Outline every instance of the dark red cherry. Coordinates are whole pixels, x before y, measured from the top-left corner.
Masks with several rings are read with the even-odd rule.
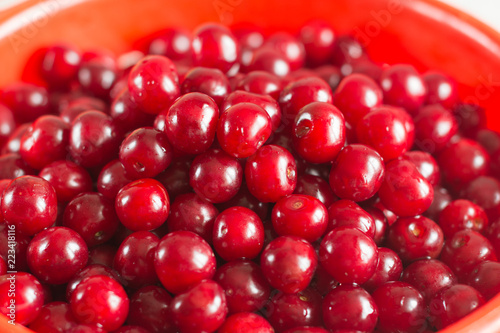
[[[98,176],[97,181],[97,190],[103,195],[107,198],[114,201],[116,196],[120,189],[134,180],[126,174],[123,166],[119,159],[115,159],[104,166],[101,170]]]
[[[307,23],[300,29],[299,36],[300,40],[305,47],[306,60],[308,64],[314,67],[325,63],[329,61],[333,53],[333,48],[335,37],[335,33],[331,25],[325,21],[317,19],[319,20],[313,20]]]
[[[370,292],[374,292],[373,291],[387,282],[392,281],[398,281],[400,278],[403,271],[403,264],[400,258],[395,252],[388,248],[382,247],[378,247],[378,259],[376,268],[374,273],[369,280],[365,282],[362,286],[365,289]]]
[[[492,261],[483,261],[475,267],[469,278],[468,284],[478,290],[486,300],[489,300],[496,296],[500,291],[500,282],[497,277],[499,276],[500,272],[500,263]]]
[[[175,199],[179,195],[187,193],[192,192],[192,189],[189,184],[189,170],[191,165],[192,159],[188,156],[174,159],[169,167],[154,178],[157,180],[164,186],[168,193],[171,200]]]
[[[96,59],[94,60],[86,61],[81,64],[78,73],[78,81],[83,91],[88,94],[105,100],[109,100],[111,96],[111,92],[119,77],[119,73],[115,64],[107,64]]]
[[[452,112],[456,119],[459,126],[460,132],[466,136],[472,138],[476,137],[476,133],[480,130],[486,128],[487,121],[485,109],[478,105],[474,104],[459,103],[453,108]]]
[[[414,150],[416,151],[409,151],[404,154],[403,157],[411,161],[415,165],[417,169],[428,182],[434,187],[439,185],[441,176],[440,170],[436,160],[428,153],[421,151]]]
[[[5,143],[9,141],[10,137],[16,130],[16,125],[12,111],[4,105],[0,104],[0,125],[1,123],[0,130],[0,148],[3,148]]]
[[[110,107],[109,113],[118,127],[125,133],[126,132],[131,131],[140,127],[144,127],[151,126],[155,120],[154,115],[148,114],[140,110],[138,105],[131,98],[128,88],[124,88],[114,99]]]
[[[40,73],[43,79],[53,88],[67,88],[70,83],[76,78],[81,60],[81,54],[76,48],[70,45],[59,44],[48,47],[45,51],[41,60]]]
[[[427,94],[425,104],[431,105],[434,104],[439,104],[446,108],[451,110],[455,105],[459,99],[456,82],[452,79],[438,72],[429,72],[421,76],[427,88]]]
[[[277,51],[285,57],[290,66],[290,70],[296,70],[300,68],[304,65],[306,55],[304,45],[297,38],[290,34],[285,32],[276,32],[267,38],[263,44],[262,48],[269,48],[273,49]]]
[[[376,229],[375,221],[370,214],[353,201],[342,199],[331,204],[328,209],[328,231],[334,230],[336,228],[344,226],[356,228],[364,233],[369,237],[373,239],[375,235]]]
[[[481,207],[465,199],[459,199],[449,203],[441,212],[439,216],[439,224],[446,238],[450,238],[458,231],[465,229],[471,229],[483,234],[488,224],[488,217]]]
[[[263,71],[277,77],[284,77],[289,74],[290,70],[290,65],[287,60],[285,56],[279,52],[273,49],[269,48],[261,48],[254,51],[250,62],[248,66],[248,71],[253,72],[257,71],[259,72]]]
[[[191,44],[192,40],[192,36],[190,32],[180,28],[169,28],[162,31],[153,39],[151,41],[148,46],[148,54],[159,55],[165,56],[175,61],[177,60],[182,61],[192,58],[192,48]]]
[[[273,333],[275,332],[273,328],[269,322],[262,317],[256,314],[248,312],[241,312],[227,317],[223,324],[216,332],[223,333]]]
[[[334,45],[333,56],[332,63],[338,66],[346,64],[352,64],[360,61],[366,58],[367,56],[363,47],[361,43],[355,38],[351,36],[347,35],[341,35],[335,40]]]
[[[180,85],[181,93],[183,95],[192,92],[197,92],[205,94],[211,97],[215,101],[217,105],[220,105],[231,91],[231,88],[228,79],[223,72],[218,69],[202,67],[195,67],[186,73]]]
[[[336,199],[335,195],[334,195],[332,190],[327,181],[319,176],[311,175],[312,174],[307,174],[297,178],[297,184],[295,189],[294,194],[298,194],[307,195],[314,197],[324,204],[325,207],[329,207]]]
[[[424,107],[417,111],[414,117],[415,129],[415,146],[419,149],[432,154],[435,154],[448,145],[450,141],[458,132],[458,126],[456,120],[450,112],[439,105],[430,105]]]
[[[254,70],[247,74],[239,83],[237,89],[261,95],[270,95],[273,99],[277,100],[282,86],[282,80],[277,76],[271,73],[264,71]]]
[[[434,198],[432,202],[430,207],[422,214],[434,221],[439,221],[439,215],[444,208],[453,200],[451,196],[448,191],[444,188],[438,186],[434,188]]]
[[[6,105],[13,113],[15,120],[19,123],[23,123],[33,121],[43,115],[50,113],[49,96],[48,91],[43,87],[38,86],[28,83],[20,82],[18,83],[14,83],[7,86],[2,89],[1,96],[2,103]]]
[[[84,268],[74,275],[72,279],[68,283],[66,286],[66,291],[65,295],[67,300],[71,299],[71,295],[79,284],[86,278],[92,276],[99,275],[103,275],[108,276],[120,282],[122,281],[120,275],[113,269],[109,267],[98,264],[89,264]]]
[[[66,332],[78,324],[71,311],[69,304],[61,301],[54,301],[56,302],[51,302],[44,305],[36,319],[29,324],[29,328],[33,331],[42,333],[47,332],[62,333]]]

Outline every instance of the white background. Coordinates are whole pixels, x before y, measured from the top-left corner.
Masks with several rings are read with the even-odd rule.
[[[500,31],[500,0],[439,0],[442,2],[446,3],[459,9],[473,16],[496,29],[498,31]]]

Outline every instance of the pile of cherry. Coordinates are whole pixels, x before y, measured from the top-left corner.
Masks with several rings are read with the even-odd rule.
[[[336,35],[328,24],[316,20],[304,26],[296,35],[278,32],[266,37],[250,25],[230,28],[206,23],[192,33],[171,28],[137,42],[135,50],[117,57],[103,50],[80,51],[70,45],[55,45],[39,50],[29,59],[22,81],[2,88],[0,94],[0,187],[2,191],[0,240],[0,313],[11,314],[9,306],[15,300],[15,321],[37,332],[110,332],[129,333],[192,332],[382,333],[438,331],[463,317],[500,293],[500,134],[486,128],[484,109],[459,101],[455,81],[435,71],[421,75],[410,65],[379,65],[372,62],[355,38]],[[15,281],[15,297],[8,292]]]

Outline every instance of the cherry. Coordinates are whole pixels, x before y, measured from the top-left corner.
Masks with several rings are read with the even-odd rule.
[[[219,24],[207,23],[197,28],[194,33],[194,37],[192,42],[193,60],[194,65],[197,66],[210,67],[218,69],[224,73],[226,73],[230,71],[236,63],[238,58],[239,46],[236,39],[229,29]]]
[[[51,87],[58,88],[65,88],[76,78],[81,59],[81,54],[74,46],[61,44],[59,45],[54,45],[47,48],[44,52],[40,67],[40,72],[41,76]]]
[[[381,286],[387,282],[392,281],[398,281],[400,278],[403,271],[403,265],[401,260],[395,252],[388,248],[382,247],[378,247],[378,259],[376,268],[374,273],[362,286],[366,291],[372,292],[376,289]]]
[[[495,178],[487,176],[480,176],[469,183],[463,194],[465,198],[480,206],[486,213],[489,219],[493,220],[500,216],[500,182]]]
[[[382,211],[378,208],[374,207],[365,207],[366,212],[370,214],[372,217],[374,221],[375,225],[375,234],[373,238],[376,244],[379,246],[384,242],[386,236],[386,232],[388,227],[388,222],[386,217]]]
[[[353,37],[348,35],[341,35],[336,39],[334,43],[333,56],[332,60],[334,64],[338,66],[346,64],[352,64],[357,62],[366,58],[367,56],[360,42]]]
[[[219,112],[217,105],[211,97],[201,93],[196,92],[186,94],[176,100],[174,104],[168,109],[164,131],[167,135],[169,142],[177,149],[183,152],[191,154],[198,154],[207,150],[213,143],[215,136]]]
[[[422,214],[434,221],[439,221],[439,215],[444,208],[453,200],[451,196],[448,191],[444,188],[440,187],[435,187],[434,192],[434,198],[432,202],[430,207]]]
[[[6,316],[15,318],[15,323],[26,325],[34,321],[41,312],[44,301],[42,284],[32,275],[25,272],[17,272],[0,276],[0,313]]]
[[[71,328],[66,332],[69,333],[105,333],[106,331],[98,326],[96,325],[91,324],[91,325],[80,324]]]
[[[304,46],[301,41],[296,38],[290,34],[285,32],[276,32],[267,38],[263,44],[263,48],[270,48],[275,50],[282,54],[285,58],[289,64],[291,70],[296,70],[302,67],[305,61],[305,50]]]
[[[312,245],[303,239],[296,236],[283,236],[275,239],[268,244],[261,255],[261,265],[263,273],[270,284],[275,288],[286,293],[296,293],[305,289],[310,283],[317,265],[317,256]]]
[[[421,76],[424,82],[427,89],[427,94],[425,104],[431,105],[434,104],[439,104],[446,108],[451,110],[455,105],[458,101],[459,98],[456,83],[454,80],[438,72],[429,72]]]
[[[369,293],[360,287],[346,284],[347,285],[341,285],[329,292],[325,297],[322,304],[323,314],[323,318],[326,328],[332,331],[345,330],[372,332],[375,327],[378,317],[377,305]]]
[[[15,225],[16,231],[22,233],[29,235],[33,235],[42,230],[52,225],[56,221],[57,207],[57,202],[56,193],[53,187],[45,180],[39,177],[31,176],[23,176],[13,180],[4,190],[1,206],[4,219],[10,225]]]
[[[86,111],[94,110],[103,112],[107,113],[108,106],[103,100],[92,97],[83,96],[79,97],[72,98],[66,103],[59,102],[59,114],[62,120],[69,124],[80,114]]]
[[[132,295],[130,301],[130,308],[127,320],[128,324],[141,326],[153,333],[171,333],[176,332],[170,319],[169,309],[172,298],[165,289],[154,285],[150,285],[141,288]]]
[[[58,333],[62,333],[66,332],[78,324],[71,311],[69,304],[61,301],[46,303],[41,309],[40,314],[36,318],[36,319],[29,324],[29,328],[33,331],[43,333],[47,333],[51,332]]]
[[[489,157],[486,151],[477,143],[468,139],[460,139],[458,142],[452,143],[442,150],[437,159],[440,168],[442,172],[444,181],[455,191],[464,189],[467,184],[477,178],[477,177],[487,175],[488,171]]]
[[[161,239],[156,249],[154,264],[157,275],[164,287],[170,292],[176,294],[184,292],[202,280],[211,278],[215,274],[216,262],[214,254],[209,244],[196,234],[188,231],[176,231],[168,234]]]
[[[340,111],[334,106],[330,104],[322,102],[313,102],[302,108],[297,115],[292,125],[292,139],[295,149],[299,155],[309,162],[314,163],[326,163],[334,160],[344,145],[345,141],[345,129],[344,118]]]
[[[54,188],[56,192],[58,202],[68,202],[70,201],[79,194],[83,192],[88,192],[92,190],[92,180],[89,174],[85,169],[71,161],[61,160],[60,161],[56,161],[46,166],[40,171],[39,176],[49,182]]]
[[[300,30],[299,35],[300,40],[304,46],[307,63],[314,67],[326,63],[332,56],[335,37],[335,32],[329,23],[321,20],[312,20],[304,25]]]
[[[74,231],[65,227],[53,227],[38,233],[31,241],[27,251],[28,265],[31,271],[37,278],[43,282],[51,284],[61,284],[66,283],[81,269],[86,266],[88,259],[88,249],[82,237]]]
[[[456,119],[459,126],[460,132],[469,137],[475,137],[477,132],[482,129],[486,128],[486,113],[484,109],[480,106],[476,104],[459,103],[453,108],[452,112]]]
[[[457,278],[450,268],[442,262],[435,259],[421,259],[423,260],[418,260],[412,263],[405,268],[401,277],[401,281],[411,284],[414,287],[420,292],[427,304],[433,299],[438,292],[451,286],[457,284]]]
[[[337,89],[339,84],[342,78],[342,75],[339,68],[335,66],[331,65],[322,65],[324,66],[317,67],[315,70],[316,74],[321,78],[328,83],[334,93]],[[334,97],[335,99],[335,94]]]
[[[114,201],[116,196],[121,188],[134,180],[126,173],[122,163],[117,159],[110,162],[103,167],[100,172],[97,179],[97,191],[107,198]]]
[[[109,94],[119,78],[119,74],[115,64],[106,64],[97,60],[92,60],[81,63],[78,73],[78,81],[83,91],[88,94],[106,100],[110,99],[111,95]]]
[[[105,164],[117,156],[119,146],[121,138],[121,134],[119,130],[111,117],[100,111],[86,111],[75,118],[70,129],[69,146],[69,151],[71,156],[76,163],[87,168],[100,166]]]
[[[493,154],[499,150],[500,150],[500,133],[496,131],[488,129],[483,129],[478,131],[475,137],[475,140],[485,148],[490,155]]]
[[[125,169],[127,176],[137,179],[142,178],[152,178],[168,167],[172,160],[172,149],[168,141],[166,134],[150,127],[146,127],[137,129],[127,136],[123,141],[120,148],[119,155],[120,161]]]
[[[307,174],[297,178],[297,184],[294,193],[295,194],[309,195],[319,200],[325,207],[329,207],[336,199],[330,186],[325,180],[318,176]]]
[[[92,247],[89,251],[89,256],[88,265],[97,264],[102,265],[108,267],[112,267],[115,251],[116,253],[116,247],[110,244],[103,244]]]
[[[10,84],[2,89],[1,97],[2,103],[6,105],[12,112],[16,121],[20,123],[28,122],[36,120],[40,116],[50,113],[49,97],[48,92],[45,88],[28,83],[19,82],[19,83]]]
[[[231,261],[239,259],[254,259],[260,252],[264,244],[264,228],[262,222],[256,213],[247,208],[235,206],[227,209],[220,213],[215,220],[214,224],[213,239],[213,245],[216,252],[221,258],[227,261]]]
[[[411,114],[414,115],[420,106],[424,103],[427,93],[427,89],[421,77],[412,65],[404,65],[398,64],[390,67],[383,71],[380,81],[382,90],[384,94],[384,99],[385,103],[403,108]]]
[[[112,331],[117,329],[122,326],[126,319],[129,309],[129,300],[122,286],[114,279],[108,276],[102,275],[95,275],[83,279],[73,292],[69,301],[73,314],[80,323],[91,325],[97,325],[108,331]]]
[[[258,149],[256,153],[248,158],[245,167],[245,177],[249,191],[253,195],[261,202],[276,202],[282,197],[293,193],[297,180],[297,170],[295,160],[289,151],[282,147],[275,145],[265,145]]]
[[[238,206],[245,207],[251,210],[257,214],[261,220],[267,219],[270,208],[268,203],[261,202],[252,195],[247,188],[246,184],[242,184],[237,194],[229,200],[223,203],[217,205],[218,210],[224,210],[234,206]]]
[[[322,299],[321,295],[316,291],[310,288],[308,288],[296,294],[288,294],[277,291],[272,295],[268,303],[262,311],[263,315],[271,324],[277,333],[293,328],[301,326],[320,326],[322,323],[322,311],[321,307]]]
[[[433,221],[423,216],[418,216],[414,217],[402,217],[389,227],[385,245],[395,251],[402,260],[407,263],[424,258],[430,258],[434,259],[438,257],[443,247],[444,238],[442,229]]]
[[[174,60],[181,60],[190,59],[192,51],[191,46],[192,37],[189,31],[179,28],[169,28],[162,31],[153,39],[152,39],[147,47],[148,49],[148,54],[158,55],[162,55]]]
[[[177,231],[182,230],[194,232],[200,236],[206,241],[211,244],[214,227],[214,223],[215,219],[219,213],[218,209],[211,203],[202,199],[196,193],[188,193],[177,196],[170,207],[170,214],[166,222],[168,226],[169,231]]]
[[[8,264],[8,255],[15,255],[15,262],[13,267],[6,268],[6,272],[10,269],[15,269],[18,271],[28,271],[27,258],[27,249],[32,238],[24,233],[18,232],[14,226],[6,223],[0,223],[0,256],[4,261],[5,264]],[[15,229],[15,238],[12,234]]]
[[[302,327],[297,327],[284,331],[284,333],[328,333],[328,331],[320,327],[304,326],[300,326]],[[349,332],[345,332],[343,333],[347,333]],[[342,331],[339,332],[342,333]]]
[[[231,88],[227,77],[219,69],[200,67],[195,67],[186,73],[181,83],[180,87],[182,96],[191,92],[197,92],[205,94],[212,98],[217,103],[215,104],[220,105],[231,91]]]
[[[290,65],[284,55],[278,51],[271,48],[261,48],[254,51],[250,62],[248,66],[248,71],[252,72],[257,71],[261,72],[262,71],[267,72],[271,75],[278,77],[284,77],[289,74],[290,70]],[[269,80],[265,79],[266,83]]]
[[[224,290],[216,282],[209,280],[205,280],[200,282],[184,293],[178,295],[171,301],[170,309],[173,322],[182,332],[190,333],[191,332],[214,332],[223,324],[228,312]]]
[[[488,260],[497,261],[494,249],[489,241],[483,236],[474,230],[466,229],[457,232],[450,238],[446,241],[441,253],[440,260],[449,266],[457,276],[460,281],[466,281],[469,275],[473,270],[476,265],[483,261]]]
[[[146,231],[138,231],[128,236],[122,243],[115,254],[113,267],[120,275],[123,279],[125,285],[135,288],[145,285],[153,284],[159,280],[155,271],[154,260],[156,248],[160,241],[158,237],[150,232]]]
[[[25,124],[21,124],[16,128],[13,131],[9,136],[6,141],[3,145],[1,150],[1,154],[15,153],[19,153],[20,149],[20,142],[21,138],[31,125],[33,123],[23,123]],[[8,122],[6,120],[5,126],[8,126]],[[0,108],[0,112],[2,110],[1,106]]]
[[[458,231],[465,229],[472,229],[482,234],[486,230],[488,223],[488,219],[483,209],[477,205],[467,200],[460,199],[451,202],[441,212],[439,216],[439,224],[446,238],[450,238]]]
[[[89,264],[84,268],[74,275],[72,279],[71,279],[66,286],[66,291],[65,295],[67,300],[71,299],[71,295],[79,284],[86,278],[91,276],[100,275],[104,275],[114,279],[119,282],[122,282],[121,277],[118,272],[111,268],[100,264]]]
[[[0,156],[0,179],[14,179],[21,176],[28,175],[33,175],[37,173],[37,171],[31,168],[21,157],[18,153],[7,153]]]
[[[351,74],[341,80],[333,96],[333,103],[343,114],[347,122],[355,126],[356,126],[359,121],[374,108],[382,105],[383,97],[382,91],[378,84],[372,79],[365,75],[361,74]]]
[[[439,105],[430,105],[422,108],[418,111],[414,117],[416,139],[415,144],[421,150],[434,154],[438,152],[448,145],[450,141],[458,132],[458,125],[454,117],[450,112]]]
[[[149,114],[142,112],[137,104],[131,98],[128,88],[124,88],[114,99],[110,107],[109,113],[118,127],[124,132],[131,131],[139,127],[144,127],[151,126],[154,121],[154,115]]]
[[[227,317],[223,324],[216,332],[223,333],[273,333],[275,332],[271,324],[262,317],[256,314],[248,312],[241,312]]]
[[[262,95],[270,95],[273,99],[277,100],[279,96],[282,86],[282,80],[278,76],[268,72],[264,71],[254,70],[247,74],[238,84],[237,88],[251,93]],[[274,118],[270,115],[272,119]]]
[[[375,149],[385,161],[389,161],[402,155],[408,149],[408,134],[405,127],[404,120],[399,113],[394,111],[393,107],[378,107],[373,109],[362,118],[358,122],[356,126],[356,136],[359,142]]]
[[[323,80],[317,77],[307,77],[293,81],[284,87],[280,94],[279,101],[283,116],[282,120],[285,126],[290,127],[294,121],[301,108],[312,102],[321,102],[332,103],[332,92],[328,84]]]
[[[171,60],[163,56],[151,55],[143,58],[134,66],[130,72],[128,80],[128,88],[131,99],[137,104],[141,111],[150,114],[157,114],[166,109],[180,96],[180,91],[177,73],[174,65]]]
[[[454,323],[485,303],[484,299],[478,291],[472,287],[461,284],[456,284],[439,292],[430,302],[429,309],[429,321],[432,326],[437,329],[440,330]]]
[[[476,266],[471,274],[469,279],[468,284],[478,290],[486,300],[489,300],[496,296],[500,291],[500,283],[497,278],[500,273],[500,263],[492,261],[483,261]]]
[[[373,149],[367,146],[358,144],[352,144],[343,148],[338,155],[332,166],[329,178],[330,185],[336,195],[343,199],[353,200],[357,202],[366,200],[372,197],[379,189],[384,179],[385,170],[383,161],[380,155]]]
[[[417,169],[413,163],[408,160],[402,159],[390,161],[385,167],[385,177],[380,187],[378,194],[382,203],[390,210],[394,212],[397,216],[408,217],[418,215],[422,213],[428,209],[433,201],[434,193],[433,187],[422,175]]]
[[[276,203],[272,211],[272,215],[271,219],[274,229],[279,236],[294,236],[301,237],[311,243],[319,239],[326,232],[328,221],[328,213],[326,207],[317,199],[307,195],[293,194],[282,198]]]
[[[494,249],[497,257],[498,259],[500,256],[500,219],[498,219],[490,223],[489,227],[485,233],[485,235],[490,242]]]
[[[135,326],[127,325],[119,328],[118,330],[114,331],[114,333],[149,333],[149,331],[139,326]]]
[[[328,209],[328,231],[334,230],[335,228],[343,226],[355,228],[361,231],[369,237],[374,238],[376,230],[375,221],[371,215],[354,202],[350,200],[338,200],[330,205]]]
[[[245,158],[254,154],[267,140],[271,134],[272,130],[272,126],[271,119],[267,112],[261,107],[252,103],[239,103],[228,108],[223,111],[218,122],[217,133],[218,142],[223,150],[230,155],[239,158]]]
[[[423,177],[434,187],[439,185],[441,173],[438,165],[436,160],[428,153],[421,151],[409,151],[402,156],[412,162]]]
[[[169,167],[154,178],[157,180],[164,186],[167,191],[171,200],[175,199],[179,195],[187,193],[192,192],[192,189],[189,184],[189,171],[192,161],[190,157],[186,156],[184,157],[180,157],[174,159]]]
[[[229,262],[218,268],[213,278],[225,291],[229,313],[248,312],[256,311],[262,308],[266,303],[271,293],[271,289],[261,270],[260,266],[250,261],[243,260]]]
[[[14,118],[13,112],[8,108],[0,103],[0,124],[2,125],[0,128],[0,147],[3,147],[6,142],[8,142],[9,138],[16,130],[16,124]]]
[[[118,193],[115,200],[115,209],[119,219],[124,226],[133,231],[150,230],[160,227],[166,220],[168,216],[170,208],[170,203],[168,194],[163,186],[157,180],[145,178],[130,183],[123,187]]]
[[[91,192],[82,193],[75,197],[65,208],[63,218],[63,225],[76,231],[84,239],[88,246],[93,246],[104,243],[110,239],[116,231],[119,225],[119,221],[114,209],[113,202],[98,193]]]
[[[405,282],[393,281],[386,283],[375,290],[372,295],[378,309],[379,319],[377,326],[378,329],[384,332],[409,332],[413,333],[420,332],[426,327],[426,312],[424,299],[417,289]]]

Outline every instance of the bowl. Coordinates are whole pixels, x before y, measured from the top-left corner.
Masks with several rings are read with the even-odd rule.
[[[500,34],[465,13],[434,0],[290,0],[286,1],[276,0],[127,0],[75,0],[71,1],[55,0],[23,0],[14,5],[0,4],[0,62],[2,69],[0,87],[23,77],[23,65],[35,50],[55,42],[66,41],[83,48],[106,47],[118,54],[130,50],[130,45],[142,37],[168,26],[177,26],[192,29],[204,22],[217,22],[228,25],[246,22],[251,22],[263,28],[265,33],[279,29],[295,33],[298,28],[312,18],[320,18],[332,23],[338,34],[351,33],[361,41],[374,61],[389,63],[411,63],[421,72],[431,69],[437,69],[456,79],[460,96],[463,101],[480,105],[486,109],[488,128],[500,130],[500,39]],[[489,333],[500,332],[500,294],[486,304],[458,322],[439,332],[445,333]],[[0,332],[32,332],[20,325],[11,326],[5,317],[0,314]]]

